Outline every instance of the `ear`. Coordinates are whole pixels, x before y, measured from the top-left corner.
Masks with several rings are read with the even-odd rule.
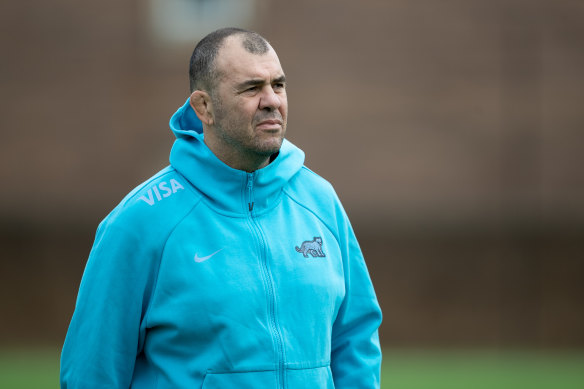
[[[210,97],[207,92],[199,90],[195,90],[191,95],[189,101],[191,106],[195,112],[197,116],[202,123],[209,126],[214,124],[213,106]]]

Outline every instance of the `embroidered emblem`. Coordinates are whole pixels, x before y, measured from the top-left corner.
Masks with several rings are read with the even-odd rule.
[[[297,252],[302,253],[305,258],[308,258],[308,254],[312,255],[312,257],[324,257],[326,256],[322,249],[322,237],[314,237],[313,241],[304,241],[299,248],[297,245],[295,248]]]

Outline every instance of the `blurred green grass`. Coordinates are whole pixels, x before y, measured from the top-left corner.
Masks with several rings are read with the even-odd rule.
[[[584,389],[584,351],[545,352],[469,350],[391,350],[385,349],[382,371],[382,389],[556,389]],[[59,348],[40,348],[0,349],[0,389],[58,389]]]
[[[389,389],[584,389],[584,351],[496,351],[472,350],[394,350],[384,352],[382,371],[382,388]]]
[[[0,389],[55,389],[59,388],[59,366],[60,350],[56,347],[48,347],[28,348],[18,348],[0,349]]]

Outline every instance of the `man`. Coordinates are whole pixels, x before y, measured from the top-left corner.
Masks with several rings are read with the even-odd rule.
[[[381,358],[377,330],[382,317],[359,246],[344,211],[330,184],[303,166],[304,154],[284,138],[288,113],[285,76],[275,52],[266,40],[256,33],[238,29],[222,29],[209,34],[196,46],[190,63],[191,96],[171,118],[170,125],[177,138],[170,155],[170,165],[130,193],[100,225],[80,287],[77,303],[62,352],[61,381],[62,388],[255,388],[378,388]]]

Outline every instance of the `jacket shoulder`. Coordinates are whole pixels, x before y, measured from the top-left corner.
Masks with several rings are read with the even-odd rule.
[[[336,197],[336,195],[332,184],[321,176],[305,166],[304,165],[290,181],[287,189],[290,194],[294,193],[300,196],[302,195],[321,194],[328,197]]]
[[[100,224],[105,225],[115,225],[124,229],[140,230],[146,227],[171,228],[191,210],[200,200],[201,195],[193,189],[186,179],[173,168],[168,166],[151,177],[136,187],[127,195],[122,200]]]
[[[305,166],[290,180],[288,187],[287,185],[285,192],[292,200],[309,211],[313,213],[332,229],[335,230],[333,226],[337,226],[344,221],[346,215],[339,199],[331,183]]]

